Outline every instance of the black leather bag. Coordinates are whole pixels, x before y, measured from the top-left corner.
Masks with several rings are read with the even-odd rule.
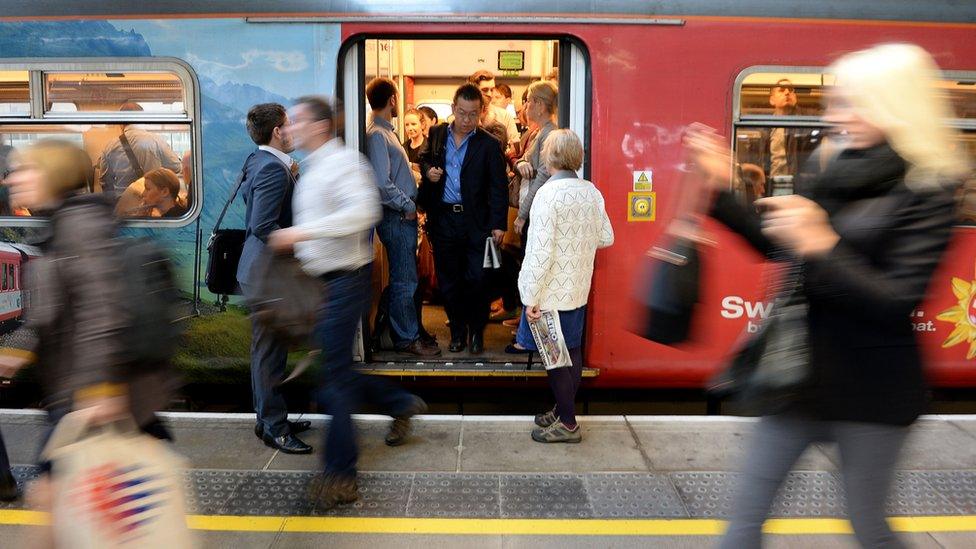
[[[646,253],[645,284],[639,288],[637,299],[640,307],[638,324],[634,330],[637,335],[655,342],[670,345],[689,340],[694,311],[699,297],[700,264],[697,244],[689,238],[675,237],[667,247],[653,247]]]
[[[210,292],[220,295],[240,295],[241,291],[237,279],[237,271],[243,248],[246,235],[246,231],[242,229],[219,229],[227,210],[239,191],[245,175],[243,169],[235,185],[233,192],[225,204],[217,220],[207,245],[208,259],[205,277],[206,286]]]
[[[708,395],[719,398],[734,398],[737,402],[739,411],[748,415],[768,414],[781,412],[790,405],[810,382],[811,373],[809,342],[808,303],[803,292],[802,267],[796,263],[792,263],[780,283],[768,317],[761,324],[758,333],[745,336],[743,343],[726,370],[718,374],[708,385]]]

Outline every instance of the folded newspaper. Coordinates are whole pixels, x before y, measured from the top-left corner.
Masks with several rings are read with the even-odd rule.
[[[546,370],[562,367],[572,366],[572,362],[561,329],[558,311],[552,310],[544,310],[538,320],[529,320],[529,327],[544,364]]]
[[[501,266],[501,258],[497,247],[492,237],[488,237],[486,241],[483,264],[483,268],[488,269],[499,269]]]

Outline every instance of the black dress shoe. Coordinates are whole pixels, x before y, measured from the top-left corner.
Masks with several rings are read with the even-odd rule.
[[[282,436],[273,438],[266,436],[263,439],[265,444],[270,447],[274,448],[288,454],[309,454],[313,451],[312,447],[303,442],[292,434],[287,434]]]
[[[305,431],[309,430],[311,426],[311,422],[306,420],[302,421],[288,421],[289,426],[291,434],[298,434]]]
[[[471,354],[478,355],[484,353],[483,333],[476,333],[471,336],[470,350]]]
[[[464,339],[458,338],[452,338],[452,339],[448,348],[449,352],[456,353],[460,352],[464,350],[466,346]]]

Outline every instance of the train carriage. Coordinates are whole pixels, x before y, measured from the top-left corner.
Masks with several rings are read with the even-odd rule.
[[[839,55],[881,42],[908,41],[930,50],[945,72],[941,87],[954,103],[961,147],[976,153],[976,5],[945,0],[923,3],[909,1],[786,3],[671,0],[651,3],[572,0],[555,3],[464,1],[345,2],[285,0],[242,11],[239,3],[221,0],[204,3],[171,0],[136,9],[127,2],[8,3],[0,22],[0,145],[21,146],[48,135],[76,140],[97,157],[125,125],[139,125],[162,139],[182,157],[182,192],[190,206],[185,217],[173,219],[132,218],[131,231],[147,232],[170,244],[190,301],[202,305],[214,299],[200,290],[202,246],[250,148],[241,120],[249,104],[271,100],[285,103],[301,94],[324,93],[343,99],[346,143],[363,148],[366,114],[363,87],[372,75],[390,76],[399,84],[406,104],[443,103],[450,90],[477,68],[488,69],[519,93],[531,81],[558,69],[559,123],[583,136],[587,154],[582,173],[602,191],[616,234],[616,245],[598,253],[584,340],[588,383],[598,387],[699,387],[722,365],[741,333],[753,329],[768,311],[761,288],[769,269],[738,238],[714,222],[705,227],[718,243],[704,252],[703,291],[690,344],[676,349],[642,340],[627,331],[634,285],[645,249],[659,238],[675,212],[685,178],[680,135],[695,120],[723,130],[735,150],[737,183],[745,191],[773,194],[791,193],[791,178],[767,172],[763,138],[774,130],[798,131],[814,142],[824,129],[818,104],[833,80],[824,70]],[[931,286],[929,299],[913,313],[917,333],[929,358],[931,379],[939,386],[976,386],[976,231],[963,214],[949,250]],[[366,319],[357,357],[374,373],[416,378],[435,377],[466,383],[495,383],[544,374],[538,365],[497,352],[481,356],[458,355],[424,363],[369,348]],[[770,109],[769,92],[783,78],[793,83],[801,108],[785,116]],[[32,217],[4,217],[0,224],[15,229],[44,222]],[[444,323],[434,305],[424,311],[427,323]],[[237,203],[228,216],[229,224],[240,224],[243,208]],[[119,110],[127,100],[141,104],[139,112]],[[762,173],[762,184],[745,182],[746,175]],[[497,325],[495,342],[509,336]]]

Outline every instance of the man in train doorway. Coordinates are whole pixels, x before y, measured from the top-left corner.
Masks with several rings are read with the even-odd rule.
[[[387,78],[377,77],[370,81],[366,88],[366,95],[373,114],[367,128],[367,154],[374,171],[383,209],[383,216],[377,228],[377,233],[385,249],[389,266],[389,286],[387,290],[391,335],[397,351],[421,357],[440,356],[440,350],[437,346],[424,344],[419,337],[419,324],[414,297],[417,287],[417,256],[418,226],[415,200],[417,188],[407,155],[394,130],[392,120],[398,113],[398,90],[393,81]]]
[[[487,238],[492,237],[497,245],[501,244],[506,230],[508,205],[506,168],[502,148],[498,141],[478,126],[485,98],[475,85],[469,83],[458,87],[453,100],[453,122],[431,128],[427,148],[420,157],[422,178],[419,202],[428,215],[428,229],[433,246],[436,272],[451,330],[450,352],[462,352],[469,344],[472,355],[484,352],[483,332],[488,319],[490,304],[484,285],[484,255]]]
[[[268,237],[272,231],[290,226],[292,222],[292,193],[296,181],[293,172],[294,162],[288,154],[293,146],[282,130],[288,120],[285,109],[281,104],[267,103],[253,106],[246,116],[246,127],[249,135],[258,147],[245,161],[240,192],[246,204],[245,223],[246,236],[237,272],[237,278],[246,299],[250,300],[255,296],[261,275],[258,259],[264,251]],[[312,448],[294,435],[309,428],[309,421],[288,422],[286,401],[278,386],[285,373],[288,349],[275,338],[273,333],[257,321],[252,321],[251,366],[253,402],[257,418],[254,433],[268,445],[285,453],[300,454],[311,453]]]

